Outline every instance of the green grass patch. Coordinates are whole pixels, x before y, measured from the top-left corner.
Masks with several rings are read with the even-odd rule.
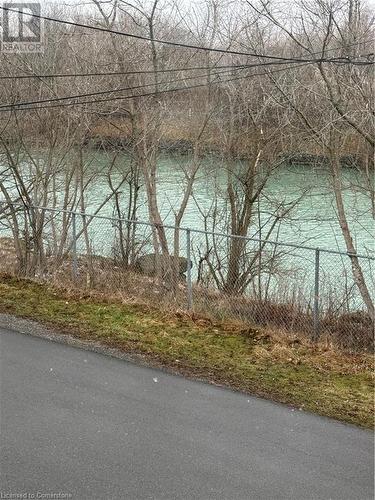
[[[53,289],[33,282],[4,277],[0,281],[0,311],[36,320],[82,339],[95,341],[133,354],[138,353],[183,374],[207,380],[298,407],[347,422],[370,428],[373,424],[373,360],[370,354],[351,354],[337,351],[327,344],[313,344],[306,340],[278,332],[246,327],[239,324],[226,324],[214,323],[208,320],[163,312],[140,305],[129,304],[92,297],[83,297],[75,293]]]

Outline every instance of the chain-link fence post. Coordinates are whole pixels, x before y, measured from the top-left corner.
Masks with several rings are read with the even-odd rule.
[[[320,331],[319,333],[320,328],[319,321],[319,288],[320,282],[319,278],[320,272],[320,249],[316,247],[315,252],[315,274],[314,295],[314,299],[313,322],[313,326],[314,340],[317,340],[319,337]]]
[[[191,263],[191,234],[190,229],[186,229],[186,247],[187,269],[187,302],[188,310],[192,310],[193,304],[192,288]]]
[[[76,219],[76,215],[73,211],[72,216],[72,277],[74,282],[77,278],[78,276],[78,272],[77,251],[77,240]]]

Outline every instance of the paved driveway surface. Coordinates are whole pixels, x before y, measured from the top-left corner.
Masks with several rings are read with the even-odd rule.
[[[373,499],[373,440],[370,432],[259,399],[168,374],[102,355],[23,334],[0,330],[1,366],[1,498],[10,493],[57,494],[72,494],[71,499],[229,499],[291,499],[302,500],[315,499],[364,500]]]

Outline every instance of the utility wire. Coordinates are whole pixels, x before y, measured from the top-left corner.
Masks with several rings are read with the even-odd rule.
[[[268,55],[264,55],[252,52],[245,52],[229,50],[225,49],[208,47],[182,43],[148,37],[131,33],[124,32],[101,27],[84,24],[66,20],[59,19],[32,13],[19,11],[8,7],[0,6],[2,10],[29,16],[61,24],[83,28],[108,33],[124,36],[137,39],[176,47],[220,53],[261,58],[280,61],[282,60],[290,62],[330,62],[326,58],[322,58],[315,60],[299,58],[290,58]],[[348,61],[348,58],[336,58],[336,62],[344,61]],[[362,45],[359,41],[358,43],[351,45]],[[338,50],[336,49],[326,49],[329,50]]]
[[[17,108],[16,104],[5,107],[0,107],[0,112],[19,111],[23,111],[55,108],[79,105],[88,104],[92,104],[113,101],[144,97],[157,96],[164,94],[171,93],[205,87],[209,85],[215,85],[224,83],[228,83],[248,78],[267,75],[286,70],[298,68],[308,65],[312,63],[305,63],[303,64],[295,64],[292,66],[281,68],[271,71],[256,73],[249,75],[244,75],[224,80],[210,82],[210,84],[204,83],[187,86],[161,90],[157,92],[152,92],[140,94],[136,94],[100,99],[82,101],[67,103],[63,103],[45,106],[34,106],[26,107],[28,106]],[[39,103],[54,102],[54,98],[49,100],[34,101],[35,104]],[[79,95],[66,97],[65,99],[77,99],[87,94]],[[131,86],[128,90],[136,88]],[[216,76],[220,76],[221,73],[217,73]],[[173,82],[165,82],[169,84]]]
[[[0,109],[7,108],[11,108],[20,107],[37,104],[51,102],[56,102],[68,100],[83,97],[90,97],[126,91],[133,90],[155,86],[155,82],[150,83],[138,85],[100,91],[81,94],[70,96],[51,98],[41,100],[33,101],[27,101],[9,104],[0,105]],[[218,76],[232,71],[232,69],[217,72],[207,73],[191,76],[179,78],[164,82],[158,82],[162,85],[171,84],[178,82],[183,82],[189,80],[208,77],[210,76]],[[237,71],[243,68],[237,68],[236,71]],[[206,83],[203,85],[207,85],[207,81]]]
[[[252,65],[225,65],[221,66],[214,66],[210,67],[206,66],[190,67],[175,68],[160,70],[148,70],[108,72],[75,73],[40,74],[26,75],[14,75],[0,76],[0,80],[17,79],[59,78],[80,77],[102,76],[133,75],[138,75],[160,73],[169,73],[181,71],[198,70],[202,70],[230,68],[234,69],[252,67]],[[268,63],[271,64],[278,64],[276,63]]]
[[[80,77],[101,76],[132,75],[162,73],[169,73],[183,71],[209,70],[224,69],[245,69],[254,67],[276,65],[288,64],[290,61],[281,61],[279,62],[267,62],[250,64],[234,65],[229,65],[185,67],[154,70],[141,70],[127,71],[105,72],[72,73],[41,74],[21,75],[12,75],[0,76],[0,80],[17,79],[52,78]]]
[[[116,72],[97,72],[75,73],[36,74],[22,75],[12,75],[0,76],[0,80],[9,80],[16,79],[20,80],[25,79],[35,79],[58,78],[81,77],[112,76],[143,75],[159,73],[159,74],[183,71],[211,70],[222,69],[246,69],[254,67],[261,67],[277,65],[288,64],[293,61],[277,61],[273,62],[266,62],[249,64],[235,65],[202,66],[173,68],[154,70],[114,71]],[[355,65],[374,65],[375,62],[371,61],[364,61],[352,60],[346,62]],[[360,57],[368,57],[373,55],[372,53],[361,55]],[[338,61],[331,59],[331,61],[338,62]]]

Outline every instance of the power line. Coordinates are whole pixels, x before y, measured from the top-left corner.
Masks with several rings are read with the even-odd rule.
[[[12,75],[0,76],[0,80],[17,79],[52,78],[78,77],[103,76],[130,75],[162,73],[169,73],[183,71],[208,70],[225,69],[245,69],[254,67],[274,65],[289,64],[285,61],[278,62],[271,62],[236,65],[202,66],[173,68],[157,70],[140,70],[128,71],[106,72],[73,73],[40,74],[26,75]]]
[[[205,83],[169,89],[161,90],[157,92],[152,92],[140,94],[136,94],[124,96],[120,96],[102,99],[89,100],[77,102],[63,103],[45,106],[38,106],[22,107],[17,109],[16,105],[10,106],[6,109],[0,107],[0,112],[19,111],[24,111],[57,108],[64,107],[87,104],[91,104],[136,98],[145,97],[156,96],[163,94],[171,93],[205,87],[209,84],[206,83]],[[272,71],[251,74],[218,81],[209,83],[215,85],[223,83],[228,83],[248,78],[267,75],[286,70],[298,68],[309,65],[312,63],[305,63],[301,64],[295,64],[291,66],[277,69]],[[86,94],[81,95],[71,96],[68,98],[73,99],[78,99]],[[49,102],[55,102],[52,98],[51,100],[35,101],[35,103],[42,102],[42,103]],[[215,75],[220,76],[221,72]],[[173,82],[165,82],[169,84]],[[132,86],[129,90],[133,88]]]
[[[25,79],[37,79],[58,78],[81,77],[112,76],[122,76],[155,74],[155,73],[159,74],[183,71],[211,70],[222,69],[246,69],[254,67],[288,64],[293,61],[276,61],[274,62],[266,62],[249,64],[235,65],[202,66],[173,68],[154,70],[115,71],[113,72],[96,72],[74,73],[35,74],[23,75],[10,75],[0,76],[0,80],[11,80],[16,79],[20,80]],[[364,61],[352,60],[347,62],[354,65],[374,65],[374,61]],[[359,57],[368,57],[374,55],[372,53],[362,55]],[[331,58],[330,62],[339,62]],[[343,64],[345,61],[339,61]]]
[[[131,90],[150,87],[155,86],[155,82],[133,86],[119,88],[76,95],[52,98],[34,101],[27,101],[10,104],[5,104],[0,106],[0,109],[7,108],[15,108],[36,104],[50,102],[56,102],[73,99],[81,97],[90,97]],[[210,75],[214,76],[218,76],[232,71],[232,69],[209,74],[208,73],[180,78],[165,82],[157,82],[160,84],[172,84],[178,82],[183,82],[189,80],[200,78],[209,77]],[[237,71],[243,68],[236,68]],[[203,84],[207,86],[207,83]]]
[[[153,38],[126,32],[95,26],[59,19],[32,13],[19,11],[8,7],[0,6],[2,10],[29,16],[61,24],[78,27],[113,34],[124,36],[150,42],[173,46],[176,47],[220,53],[243,56],[248,56],[273,60],[293,62],[297,61],[300,62],[331,62],[325,58],[321,58],[317,60],[298,58],[290,58],[268,55],[264,55],[256,53],[236,51],[224,49],[201,46]],[[335,58],[336,62],[347,61],[347,58]],[[363,44],[359,42],[351,45],[360,45]],[[328,49],[325,51],[334,50],[339,50],[337,49]],[[315,55],[313,53],[309,55]],[[321,52],[316,54],[321,54]]]

